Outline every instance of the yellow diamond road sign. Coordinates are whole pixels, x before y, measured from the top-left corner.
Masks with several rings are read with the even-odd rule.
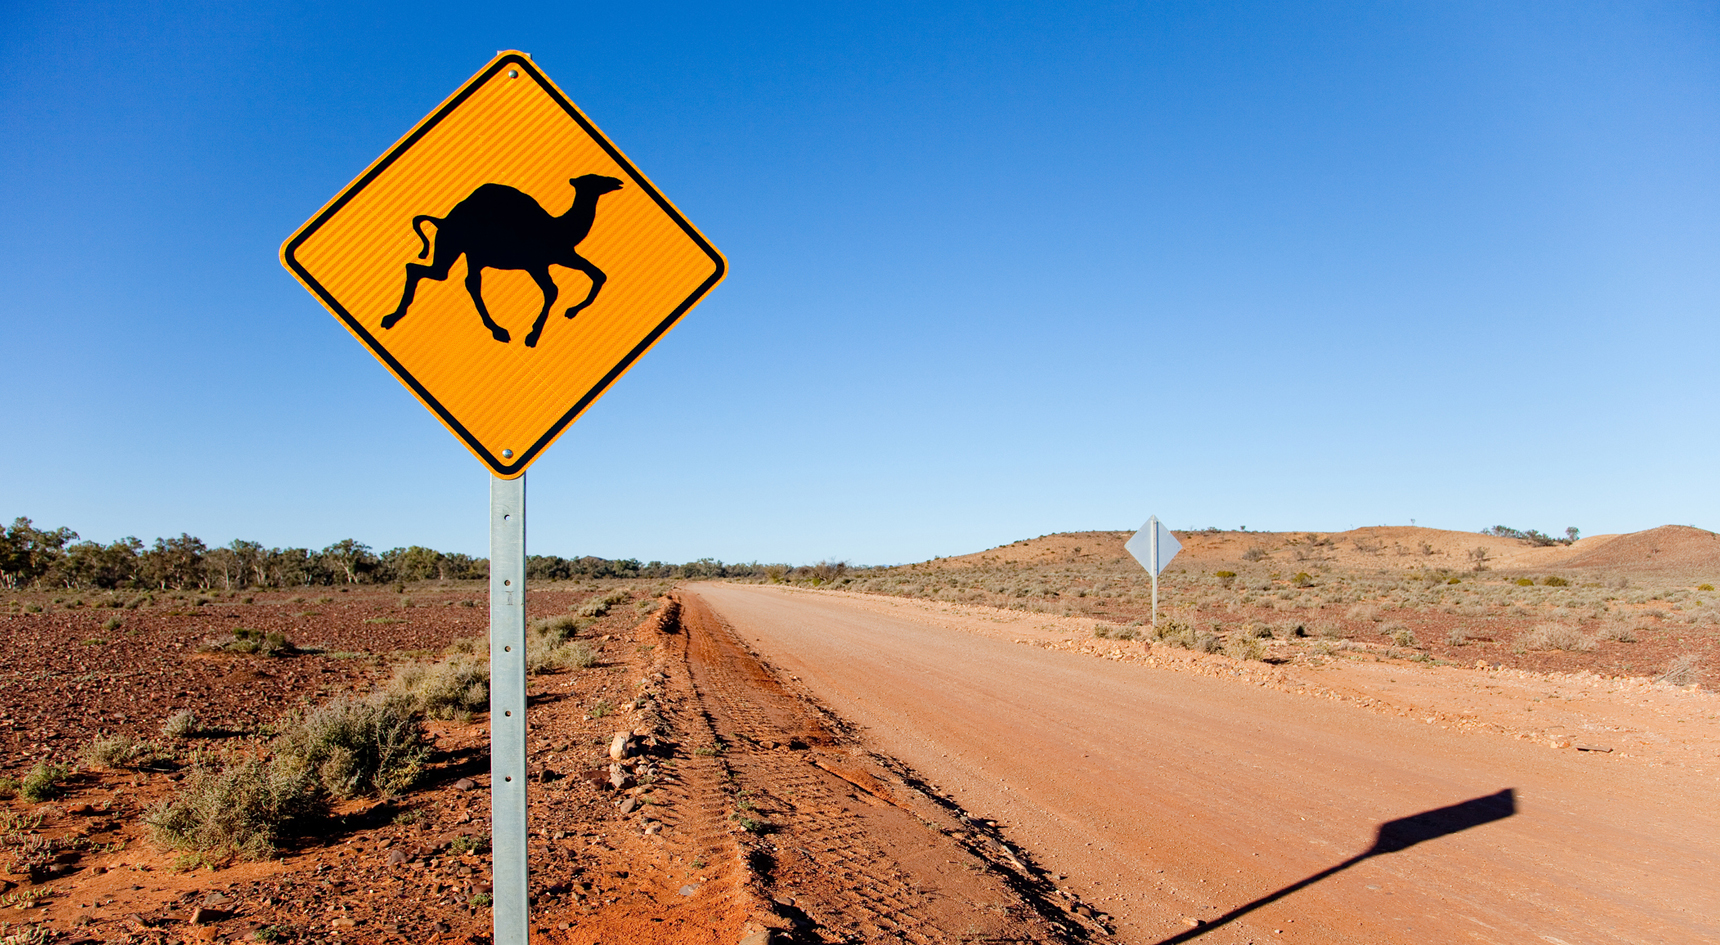
[[[287,240],[281,251],[283,264],[499,477],[515,478],[727,273],[724,257],[524,54],[504,51],[424,119]]]

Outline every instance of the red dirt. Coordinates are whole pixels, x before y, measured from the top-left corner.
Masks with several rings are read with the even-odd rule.
[[[860,727],[868,743],[891,754],[974,816],[993,820],[1037,875],[1068,875],[1059,885],[1105,912],[1124,942],[1304,942],[1707,942],[1720,935],[1720,906],[1706,866],[1720,857],[1720,821],[1710,801],[1720,761],[1720,696],[1628,680],[1366,663],[1280,667],[1079,636],[1041,616],[821,591],[702,584],[696,591],[787,677]]]

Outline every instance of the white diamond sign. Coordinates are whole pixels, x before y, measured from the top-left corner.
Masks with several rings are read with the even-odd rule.
[[[1177,554],[1181,546],[1171,532],[1153,515],[1124,546],[1136,560],[1156,578]]]

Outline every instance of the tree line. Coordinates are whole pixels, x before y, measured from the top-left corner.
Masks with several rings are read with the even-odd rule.
[[[132,536],[106,544],[81,539],[71,528],[41,529],[25,516],[0,531],[0,588],[54,587],[83,588],[235,589],[350,584],[381,584],[426,580],[487,580],[489,559],[415,546],[377,551],[353,538],[344,539],[319,550],[304,548],[273,548],[242,539],[214,548],[186,532],[175,538],[157,538],[151,546]],[[607,578],[647,578],[670,579],[764,576],[769,569],[785,570],[785,565],[728,564],[709,558],[679,565],[623,559],[534,555],[527,558],[527,578],[538,581]]]

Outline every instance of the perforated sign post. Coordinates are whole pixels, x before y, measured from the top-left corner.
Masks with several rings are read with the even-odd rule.
[[[503,51],[414,127],[291,236],[281,248],[281,263],[490,470],[493,910],[496,945],[525,945],[527,935],[525,592],[525,477],[526,468],[726,275],[726,261],[715,248],[523,52]]]
[[[1152,575],[1152,625],[1156,627],[1158,603],[1158,579],[1161,572],[1181,549],[1180,544],[1166,527],[1154,515],[1125,544],[1126,549]]]

